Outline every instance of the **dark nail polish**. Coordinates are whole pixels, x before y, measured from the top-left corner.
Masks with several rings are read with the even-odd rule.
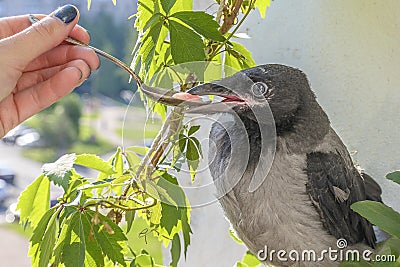
[[[53,15],[62,21],[66,24],[68,24],[74,20],[76,18],[77,14],[77,9],[72,5],[65,5],[65,6],[58,8]]]
[[[101,60],[99,60],[99,64],[96,70],[99,70],[101,66],[102,62],[101,64]]]

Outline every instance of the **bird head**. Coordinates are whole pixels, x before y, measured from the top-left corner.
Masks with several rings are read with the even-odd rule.
[[[159,102],[169,105],[177,106],[180,105],[190,107],[185,111],[188,113],[207,114],[224,113],[235,113],[243,120],[251,120],[263,124],[275,124],[277,133],[287,132],[291,130],[295,123],[302,119],[310,126],[315,122],[322,120],[329,123],[325,114],[315,100],[315,96],[310,87],[307,77],[301,70],[284,65],[276,64],[266,64],[243,70],[226,78],[196,86],[186,92],[189,94],[200,96],[211,95],[218,96],[222,98],[221,102],[202,103],[198,101],[189,101],[173,98],[171,91],[167,91],[159,88],[151,88],[143,85],[142,90],[145,94]],[[309,132],[313,127],[308,127]],[[268,116],[265,112],[269,112]]]
[[[195,95],[217,95],[224,99],[219,103],[213,103],[191,108],[187,112],[194,113],[203,113],[207,114],[221,112],[227,112],[228,108],[232,109],[240,118],[254,120],[260,123],[271,123],[265,120],[265,116],[256,116],[256,114],[262,114],[267,110],[271,110],[277,129],[291,127],[296,117],[296,113],[301,106],[302,97],[306,94],[313,96],[306,76],[303,72],[295,68],[283,65],[273,64],[267,64],[244,70],[221,80],[203,84],[190,89],[187,93]]]

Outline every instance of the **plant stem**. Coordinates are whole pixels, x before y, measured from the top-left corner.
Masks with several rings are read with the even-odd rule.
[[[208,61],[212,61],[214,57],[218,54],[219,54],[219,50],[221,50],[223,46],[225,46],[228,41],[230,40],[240,27],[243,23],[249,14],[251,10],[250,6],[251,7],[254,1],[255,0],[252,0],[249,5],[248,10],[247,8],[246,12],[242,18],[239,22],[234,29],[225,40],[225,41],[220,44],[213,52],[210,56]]]
[[[169,144],[169,142],[170,138],[176,134],[180,128],[181,127],[181,123],[183,119],[183,112],[182,108],[176,107],[172,110],[170,117],[170,125],[168,133],[164,140],[159,146],[152,159],[151,162],[154,168],[157,165],[162,155]]]
[[[176,107],[172,109],[172,113],[168,116],[161,129],[154,140],[150,148],[142,160],[135,174],[132,179],[131,183],[128,184],[123,193],[120,197],[126,197],[127,194],[133,183],[137,178],[142,176],[142,172],[144,171],[146,167],[147,174],[151,173],[157,165],[160,159],[169,143],[168,141],[173,135],[177,133],[181,125],[181,121],[183,120],[183,114],[181,108]]]
[[[220,28],[221,35],[227,33],[234,23],[236,18],[237,18],[238,13],[243,2],[243,0],[236,0],[238,1],[234,1],[232,12],[229,14],[225,14],[223,23]]]

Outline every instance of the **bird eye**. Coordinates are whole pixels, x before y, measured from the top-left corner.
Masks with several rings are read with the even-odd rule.
[[[268,89],[268,85],[262,82],[257,82],[253,84],[252,88],[253,94],[257,96],[261,96],[267,93],[269,88]]]

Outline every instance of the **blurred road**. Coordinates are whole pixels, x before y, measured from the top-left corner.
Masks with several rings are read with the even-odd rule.
[[[0,142],[0,164],[10,167],[16,172],[15,185],[10,191],[11,195],[9,199],[5,204],[5,207],[0,207],[0,224],[5,223],[4,212],[7,206],[13,202],[16,202],[17,198],[21,191],[35,179],[39,175],[42,164],[25,158],[20,155],[21,148],[4,144],[5,143]],[[0,266],[20,267],[31,266],[30,261],[27,255],[29,244],[28,240],[17,233],[0,226]]]
[[[27,256],[29,244],[28,240],[12,231],[5,229],[0,227],[0,266],[15,267],[20,267],[31,266],[29,258]]]
[[[32,182],[35,178],[39,176],[41,172],[40,171],[42,164],[23,157],[20,155],[21,151],[21,148],[17,146],[7,145],[1,142],[0,143],[0,164],[6,166],[10,167],[12,169],[16,172],[16,178],[15,183],[16,187],[22,190],[23,189]]]

